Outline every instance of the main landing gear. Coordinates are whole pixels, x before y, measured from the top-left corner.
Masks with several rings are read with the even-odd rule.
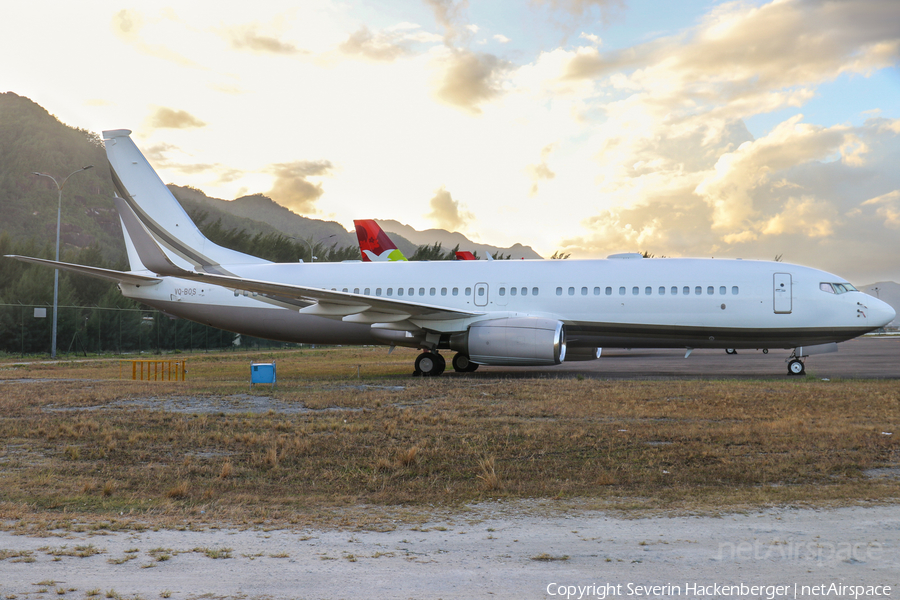
[[[453,369],[457,372],[473,372],[477,369],[479,365],[470,361],[468,356],[461,353],[457,353],[452,360]]]
[[[432,351],[424,351],[416,358],[414,376],[439,376],[445,371],[446,365],[446,361],[438,352]],[[479,365],[470,361],[466,355],[457,352],[452,361],[453,369],[457,372],[472,372],[476,370]]]
[[[425,351],[416,358],[414,376],[439,376],[444,372],[446,365],[445,359],[437,352]]]

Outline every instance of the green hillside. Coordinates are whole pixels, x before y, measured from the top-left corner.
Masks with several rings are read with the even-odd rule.
[[[0,233],[6,233],[13,242],[39,241],[55,243],[58,197],[56,185],[49,178],[36,176],[32,172],[48,173],[61,183],[66,176],[84,166],[93,165],[93,169],[75,175],[65,183],[63,190],[61,236],[62,249],[72,251],[97,246],[105,260],[121,264],[124,254],[118,217],[113,207],[112,199],[114,191],[108,171],[106,157],[101,140],[95,134],[63,125],[44,109],[26,98],[9,92],[0,95],[0,214]]]

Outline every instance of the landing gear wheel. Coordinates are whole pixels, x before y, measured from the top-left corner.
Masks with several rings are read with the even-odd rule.
[[[452,359],[452,366],[456,372],[473,372],[477,369],[479,365],[470,361],[468,356],[458,352]]]
[[[728,349],[726,349],[726,354],[731,355],[736,355],[738,350],[730,348]]]
[[[444,372],[446,365],[445,359],[439,354],[432,352],[422,352],[417,358],[415,362],[415,367],[416,373],[426,376],[439,376]]]
[[[805,374],[805,366],[803,362],[799,359],[795,358],[788,363],[788,376],[799,376]]]

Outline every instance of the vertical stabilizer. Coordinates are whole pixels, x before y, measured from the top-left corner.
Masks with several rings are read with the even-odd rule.
[[[406,261],[406,258],[375,220],[367,219],[363,220],[354,220],[355,227],[363,262],[396,261]]]
[[[217,265],[228,264],[263,263],[268,261],[222,247],[208,240],[200,231],[162,181],[130,137],[131,130],[113,130],[102,132],[113,182],[120,198],[124,201],[159,244],[196,268],[202,270],[216,270]]]

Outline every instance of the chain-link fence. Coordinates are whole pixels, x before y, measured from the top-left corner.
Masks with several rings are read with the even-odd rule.
[[[59,306],[58,311],[57,340],[57,355],[70,355],[187,352],[198,352],[245,347],[283,347],[282,343],[244,336],[178,318],[172,318],[159,311],[147,308],[131,309],[77,306]],[[52,306],[41,305],[0,304],[0,352],[12,355],[50,354],[52,333]]]

